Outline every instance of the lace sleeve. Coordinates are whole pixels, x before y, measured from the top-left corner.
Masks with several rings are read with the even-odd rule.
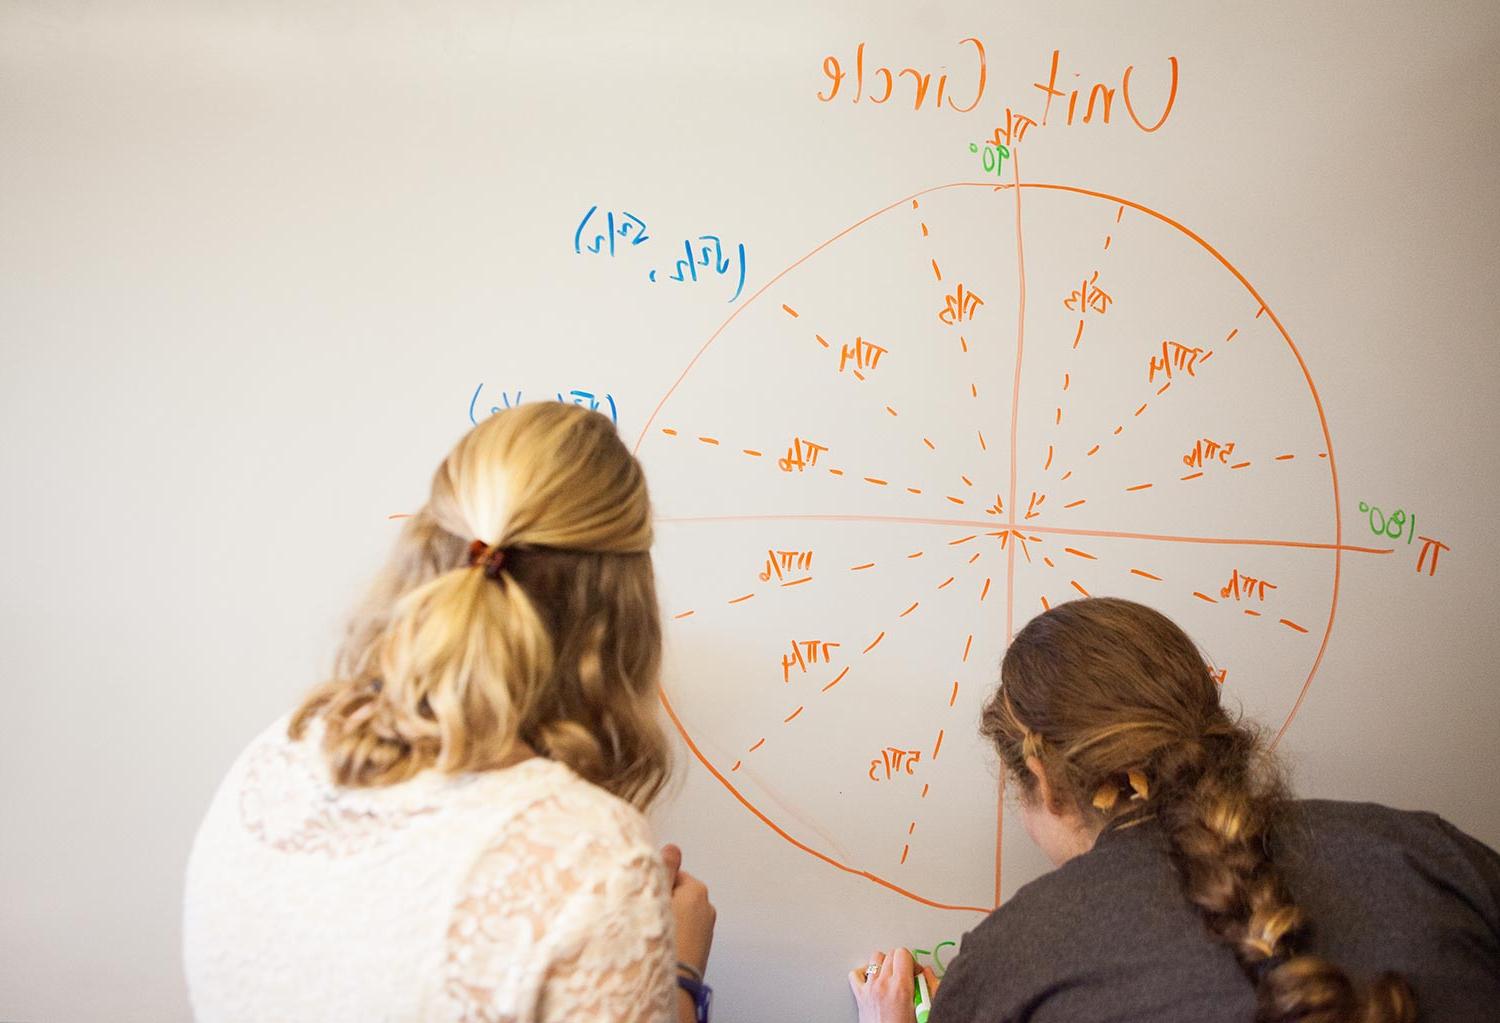
[[[552,799],[507,826],[485,849],[464,887],[449,926],[443,992],[451,1011],[442,1018],[471,1023],[549,1023],[586,1020],[604,1023],[659,1023],[672,1018],[674,944],[665,872],[640,815],[623,804],[595,808],[595,820],[579,820],[578,806],[560,807]]]

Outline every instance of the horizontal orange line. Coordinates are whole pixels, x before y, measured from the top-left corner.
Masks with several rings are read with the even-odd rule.
[[[1025,528],[1038,534],[1068,536],[1086,536],[1203,544],[1280,547],[1293,549],[1334,550],[1386,555],[1394,553],[1394,548],[1378,548],[1355,545],[1296,540],[1159,534],[1057,527],[1026,524]],[[669,524],[758,521],[811,521],[889,523],[992,529],[997,523],[993,520],[928,518],[920,517],[846,514],[771,514],[763,515],[683,516],[662,516],[655,521]]]
[[[1082,505],[1086,503],[1086,499],[1079,499],[1075,501],[1064,505],[1064,508],[1070,509]]]
[[[948,545],[955,546],[969,542],[976,539],[977,534],[971,534],[948,542]]]
[[[812,577],[811,576],[787,582],[781,584],[783,588],[799,585],[812,581]]]
[[[684,619],[692,616],[696,613],[692,609],[684,612],[674,615],[674,619]]]
[[[863,477],[864,481],[873,485],[877,485],[884,486],[888,485],[888,481],[871,477]]]
[[[671,436],[677,436],[679,432],[675,429],[669,428],[663,428],[661,432],[666,435]]]
[[[751,593],[728,601],[731,604],[737,604],[751,599],[755,593]]]
[[[720,441],[716,438],[704,436],[701,436],[697,439],[702,443],[716,446],[720,444]]]
[[[1202,477],[1205,474],[1201,471],[1179,477],[1183,481],[1188,481]]]
[[[1275,456],[1275,460],[1291,460],[1295,458],[1295,454],[1288,453]]]
[[[1125,488],[1127,492],[1135,492],[1150,488],[1155,485],[1149,482]]]
[[[748,449],[742,449],[742,453],[752,457],[762,457],[763,453],[757,450],[746,448]]]
[[[858,571],[868,569],[874,567],[876,563],[871,562],[853,566],[851,567],[850,571]]]
[[[1231,469],[1241,469],[1252,464],[1249,460],[1230,466]]]

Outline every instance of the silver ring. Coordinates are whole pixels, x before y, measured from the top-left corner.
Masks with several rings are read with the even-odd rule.
[[[877,975],[881,968],[881,963],[872,963],[866,966],[865,976],[867,980],[871,979]]]

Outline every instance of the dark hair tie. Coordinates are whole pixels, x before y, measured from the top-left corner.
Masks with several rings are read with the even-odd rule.
[[[487,578],[498,580],[501,574],[505,557],[505,549],[498,546],[492,547],[481,540],[476,539],[468,547],[468,562],[470,566],[482,565],[484,574]]]

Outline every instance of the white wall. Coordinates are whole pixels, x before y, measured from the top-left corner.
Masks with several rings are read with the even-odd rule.
[[[1429,808],[1498,844],[1496,634],[1490,624],[1496,436],[1494,124],[1497,11],[1486,3],[1357,8],[1298,5],[807,5],[361,4],[9,3],[0,8],[0,334],[3,368],[5,740],[0,747],[0,1018],[28,1020],[185,1020],[178,923],[182,870],[195,825],[230,758],[328,666],[341,617],[449,444],[467,427],[470,396],[586,390],[613,395],[664,515],[854,515],[878,522],[662,523],[662,591],[672,620],[667,691],[705,757],[776,824],[807,847],[940,901],[982,901],[995,876],[995,774],[971,728],[1003,645],[1007,603],[1015,626],[1080,583],[1150,600],[1179,617],[1229,672],[1225,691],[1275,728],[1285,722],[1327,632],[1326,652],[1283,743],[1304,793]],[[842,973],[875,945],[956,939],[978,916],[928,908],[799,851],[748,812],[684,748],[680,793],[658,822],[711,884],[722,915],[712,971],[722,1019],[848,1017]],[[1159,108],[1168,55],[1181,62],[1177,102],[1160,132],[1141,133],[1116,108],[1111,124],[1038,127],[1018,146],[1026,268],[1025,370],[1013,376],[1019,296],[1014,190],[950,189],[878,217],[772,283],[780,271],[870,213],[935,185],[985,179],[967,144],[988,136],[1007,106],[1036,115],[1054,48],[1063,82],[1111,81],[1134,64],[1136,98]],[[980,487],[1008,494],[1013,392],[1019,492],[1047,491],[1045,513],[1018,525],[1393,547],[1395,554],[1343,551],[1332,629],[1332,551],[1047,535],[1034,547],[1073,571],[1056,577],[934,518],[986,522]],[[859,103],[818,101],[824,57],[923,68],[973,90],[973,36],[986,44],[986,95],[974,113]],[[681,239],[708,232],[747,246],[744,296],[718,275],[694,285],[647,281]],[[1178,335],[1217,349],[1215,359],[1136,420],[1150,347]],[[1078,509],[1040,455],[1047,444],[1078,453],[1123,411],[1130,424]],[[642,214],[654,238],[612,258],[574,253],[573,229],[594,205]],[[1115,203],[1033,188],[1039,182],[1091,188],[1169,215],[1223,253],[1286,328],[1307,370],[1241,284],[1183,233],[1130,206],[1104,251]],[[1435,576],[1415,571],[1419,545],[1372,538],[1358,502],[1416,512],[1420,533],[1450,545]],[[856,385],[814,343],[815,324],[889,340],[889,360]],[[825,698],[819,672],[782,681],[779,659],[791,638],[839,640],[852,672]],[[1191,485],[1168,473],[1194,437],[1225,434],[1255,463]],[[1116,299],[1074,354],[1064,285],[1096,268]],[[987,297],[966,363],[933,313],[960,278]],[[929,745],[938,726],[947,738],[904,787],[867,781],[865,764],[885,744]],[[1262,620],[1200,600],[1238,567],[1278,582]],[[815,548],[814,582],[785,592],[754,579],[766,546]],[[794,436],[824,437],[849,480],[780,473],[772,463]],[[1016,827],[1005,830],[1002,889],[1009,893],[1041,868]],[[741,309],[653,420],[652,411],[728,314]],[[1048,423],[1063,372],[1078,375],[1065,424]],[[1335,498],[1308,378],[1320,397],[1340,485]],[[937,454],[911,447],[918,421],[947,438]],[[853,469],[901,478],[901,492],[862,483]],[[951,454],[987,423],[991,450]],[[963,506],[946,504],[963,473],[977,484]],[[768,743],[755,758],[745,740],[764,718]],[[1211,333],[1222,321],[1245,332],[1228,346]],[[937,592],[939,557],[959,580]],[[890,623],[884,646],[854,654]]]

